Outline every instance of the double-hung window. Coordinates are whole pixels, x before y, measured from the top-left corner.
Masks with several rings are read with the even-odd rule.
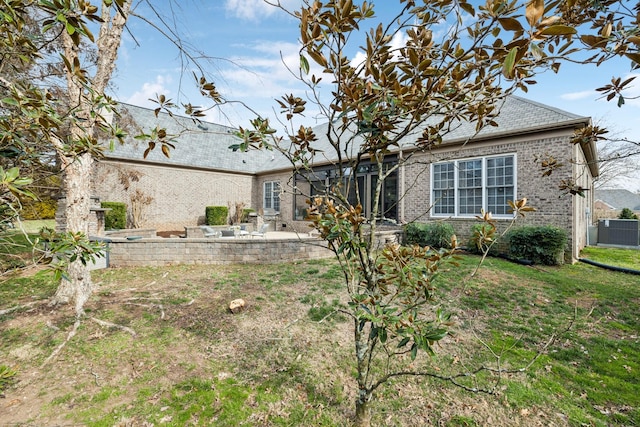
[[[510,216],[508,200],[514,200],[516,189],[515,155],[509,155],[467,159],[436,163],[432,165],[431,199],[433,204],[432,211],[432,216],[443,216],[464,217],[478,215],[483,210],[491,213],[495,216]]]
[[[272,210],[276,212],[280,212],[280,193],[281,189],[280,187],[280,183],[276,181],[268,181],[264,183],[264,193],[263,208],[265,209]]]

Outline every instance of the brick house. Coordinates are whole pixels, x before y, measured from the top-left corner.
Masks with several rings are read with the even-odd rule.
[[[445,136],[441,145],[426,152],[415,152],[414,138],[408,136],[401,147],[386,157],[389,162],[400,162],[401,166],[395,174],[387,179],[381,205],[385,219],[400,224],[415,221],[423,222],[445,220],[451,223],[462,241],[468,236],[480,210],[491,211],[501,227],[512,220],[506,201],[527,197],[530,205],[537,209],[519,223],[531,225],[552,225],[566,229],[569,236],[568,252],[575,258],[586,244],[587,228],[593,208],[593,179],[598,175],[597,156],[594,145],[588,142],[573,144],[570,139],[576,129],[590,124],[590,119],[517,97],[511,97],[506,100],[496,121],[499,126],[487,128],[475,135],[475,127],[463,122]],[[277,212],[276,229],[308,231],[308,225],[303,220],[306,197],[300,194],[305,184],[293,176],[291,164],[281,155],[270,151],[235,153],[227,148],[237,142],[232,129],[210,123],[196,124],[189,119],[180,117],[169,118],[161,113],[157,119],[151,110],[123,104],[130,119],[147,132],[157,126],[165,127],[168,133],[175,135],[175,147],[170,158],[164,157],[158,148],[143,159],[146,144],[127,143],[107,152],[95,169],[94,192],[102,201],[119,201],[132,204],[132,195],[143,194],[153,199],[145,207],[145,226],[161,230],[176,229],[203,222],[205,206],[243,204],[260,212]],[[375,173],[364,164],[351,174],[360,186],[365,212],[371,210],[369,190],[375,181]],[[314,163],[314,176],[329,180],[332,174],[332,159],[321,156]],[[564,165],[544,178],[536,159],[551,156]],[[560,190],[558,184],[562,180],[571,180],[586,190],[585,197],[571,196]],[[323,145],[327,126],[321,125],[314,129]]]

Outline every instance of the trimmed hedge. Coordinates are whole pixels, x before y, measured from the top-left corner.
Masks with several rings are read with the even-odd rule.
[[[413,244],[421,246],[429,246],[435,248],[451,248],[451,239],[455,233],[453,228],[450,224],[443,222],[434,222],[432,223],[411,223],[406,225],[404,230],[405,234],[405,242],[408,244]]]
[[[226,225],[228,216],[228,206],[206,206],[205,211],[206,225]]]
[[[564,262],[563,256],[567,243],[567,234],[565,230],[556,227],[548,226],[527,226],[514,229],[508,233],[509,251],[511,256],[520,259],[527,259],[537,264],[552,265],[558,265]]]
[[[125,203],[119,202],[101,202],[101,207],[112,209],[105,212],[105,229],[110,230],[117,230],[126,228],[126,215],[127,207]]]

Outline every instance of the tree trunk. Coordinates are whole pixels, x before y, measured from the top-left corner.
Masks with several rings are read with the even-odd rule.
[[[371,423],[370,402],[370,394],[369,397],[363,399],[359,396],[356,401],[356,408],[354,424],[357,427],[370,427]],[[360,394],[367,394],[367,390],[360,390]]]
[[[89,232],[90,198],[90,183],[93,158],[88,152],[73,159],[64,159],[68,161],[64,176],[64,191],[66,199],[65,208],[66,223],[65,228],[67,232],[82,233],[87,236]],[[70,264],[67,271],[68,277],[62,279],[52,300],[52,304],[65,304],[73,302],[75,306],[76,314],[82,314],[84,304],[90,296],[93,288],[89,267],[76,260]]]
[[[372,349],[370,347],[371,342],[368,338],[369,334],[366,327],[361,329],[358,320],[354,320],[354,330],[355,346],[357,365],[357,374],[358,394],[356,398],[356,408],[354,425],[360,427],[369,427],[371,422],[369,405],[372,397],[371,391],[367,385],[368,374],[370,369],[369,362],[369,355]]]
[[[111,77],[115,64],[123,30],[131,7],[131,1],[125,1],[118,12],[113,5],[102,4],[100,32],[96,44],[98,50],[95,65],[96,71],[94,76],[86,82],[82,80],[80,74],[67,70],[66,77],[69,104],[74,111],[70,116],[80,118],[82,122],[75,120],[70,123],[69,140],[72,144],[82,140],[91,139],[95,136],[97,119],[91,114],[94,108],[92,95],[102,95]],[[65,208],[66,232],[81,233],[88,237],[89,228],[92,157],[91,153],[76,154],[74,150],[69,151],[61,140],[54,143],[64,171],[63,185],[66,201]],[[74,303],[77,316],[83,314],[83,306],[90,296],[93,289],[89,267],[77,259],[70,264],[67,270],[67,277],[62,280],[52,300],[52,304]],[[66,61],[71,64],[80,63],[80,48],[65,30],[62,34]],[[91,91],[86,88],[88,81]]]

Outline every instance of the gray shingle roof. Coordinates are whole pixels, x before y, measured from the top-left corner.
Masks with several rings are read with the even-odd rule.
[[[166,113],[161,113],[156,117],[153,110],[126,104],[121,104],[121,117],[115,120],[121,120],[124,124],[133,120],[135,124],[133,129],[127,129],[130,136],[123,145],[116,144],[113,151],[106,150],[105,154],[106,158],[146,162],[159,163],[171,165],[251,174],[268,167],[272,160],[273,154],[269,152],[234,152],[228,148],[231,144],[236,144],[240,141],[234,134],[233,128],[207,122],[195,123],[189,118],[175,115],[171,117]],[[173,142],[175,149],[171,150],[169,158],[165,157],[158,145],[144,160],[143,155],[148,146],[146,141],[133,139],[132,136],[142,132],[149,134],[156,127],[166,129],[167,134],[176,136]]]
[[[595,191],[595,200],[599,200],[611,206],[613,209],[620,210],[626,207],[632,210],[640,210],[640,194],[636,194],[626,189],[600,189]]]
[[[500,109],[500,113],[496,120],[498,127],[488,126],[483,128],[475,138],[497,137],[510,134],[525,133],[590,122],[590,118],[577,115],[546,105],[515,96],[510,96],[505,99]],[[475,127],[473,123],[464,122],[443,138],[443,143],[459,140],[466,140],[474,135]]]
[[[158,147],[147,157],[146,161],[183,166],[252,174],[291,167],[289,161],[277,152],[253,151],[244,153],[232,152],[228,147],[239,142],[232,128],[205,122],[198,126],[189,118],[175,116],[172,118],[162,112],[157,119],[150,109],[123,104],[122,106],[142,129],[147,133],[156,126],[167,128],[167,133],[179,135],[176,139],[176,149],[172,150],[170,159],[165,158]],[[522,134],[589,123],[590,118],[577,115],[549,106],[511,95],[505,101],[496,120],[498,127],[485,127],[475,136],[475,124],[462,122],[455,125],[443,138],[443,144],[459,142],[471,138],[476,139],[497,138],[518,133]],[[147,146],[144,142],[129,140],[126,144],[117,146],[113,152],[107,152],[106,156],[110,158],[143,161],[143,153]],[[316,146],[325,151],[316,157],[315,162],[329,161],[335,159],[327,136],[328,124],[313,127],[319,140]],[[418,137],[417,133],[404,138],[403,148],[412,147]],[[357,150],[359,137],[355,137],[352,145],[353,151]]]

